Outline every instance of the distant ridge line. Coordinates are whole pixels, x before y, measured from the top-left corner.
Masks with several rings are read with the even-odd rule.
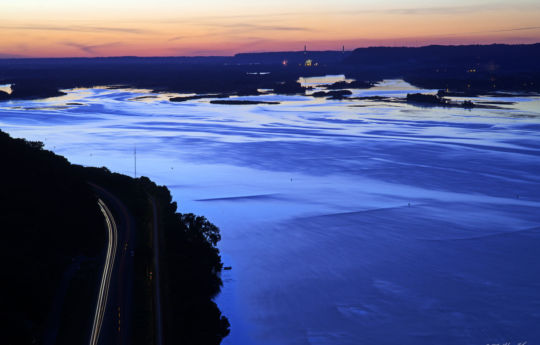
[[[292,54],[304,54],[304,50],[294,50],[290,51],[274,51],[252,52],[242,52],[231,55],[189,55],[167,56],[138,56],[134,55],[118,56],[75,57],[36,57],[5,54],[0,54],[0,60],[17,60],[22,59],[26,60],[30,59],[43,60],[76,59],[128,59],[229,59],[248,55],[252,56],[257,55],[269,55]],[[439,44],[433,44],[421,46],[390,46],[386,45],[359,47],[349,50],[345,50],[345,53],[364,50],[375,49],[408,49],[412,50],[439,47],[458,48],[485,47],[515,47],[540,46],[540,42],[528,44],[512,44],[504,43],[482,44],[445,45]],[[308,50],[307,52],[312,54],[337,53],[343,53],[342,49],[334,50]]]

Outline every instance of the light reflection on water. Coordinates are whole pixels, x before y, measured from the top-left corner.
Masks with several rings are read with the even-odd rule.
[[[324,85],[327,85],[335,83],[344,81],[349,82],[353,81],[353,79],[348,79],[343,75],[328,75],[324,76],[304,77],[299,77],[298,82],[304,87]]]
[[[539,341],[540,267],[535,253],[540,243],[540,191],[539,98],[505,98],[518,103],[498,109],[419,108],[402,103],[364,100],[336,101],[300,96],[266,95],[239,98],[244,99],[283,102],[278,105],[215,105],[201,99],[178,103],[168,102],[169,95],[130,90],[97,88],[71,91],[68,96],[36,101],[16,101],[0,103],[0,127],[15,136],[44,141],[47,147],[69,158],[73,163],[108,167],[112,170],[133,175],[133,146],[137,145],[138,172],[169,186],[182,211],[203,214],[221,228],[223,236],[221,247],[225,263],[234,269],[224,272],[224,292],[216,299],[232,323],[232,333],[225,344],[452,344]],[[401,81],[388,81],[371,90],[356,90],[356,94],[404,97],[407,92],[423,92]]]
[[[11,88],[11,84],[0,84],[0,91],[5,92],[9,94],[11,94],[12,90]]]

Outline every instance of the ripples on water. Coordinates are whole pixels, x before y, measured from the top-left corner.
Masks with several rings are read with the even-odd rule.
[[[234,268],[223,273],[225,287],[217,301],[232,322],[232,332],[224,344],[479,344],[529,341],[529,345],[540,341],[540,265],[536,254],[540,245],[540,98],[505,97],[516,104],[501,105],[501,109],[416,108],[405,104],[376,101],[333,101],[302,96],[262,95],[242,99],[282,102],[278,105],[214,105],[203,99],[174,104],[167,100],[171,95],[153,94],[148,90],[72,89],[67,96],[37,101],[0,102],[0,127],[14,136],[44,141],[47,147],[81,165],[104,166],[118,172],[133,175],[133,148],[137,147],[137,172],[169,186],[182,211],[203,214],[222,228],[221,247],[225,264]],[[431,92],[435,90],[417,90],[402,81],[387,81],[372,90],[354,90],[354,96],[404,97],[407,92]],[[316,84],[326,81],[309,79],[302,82]]]

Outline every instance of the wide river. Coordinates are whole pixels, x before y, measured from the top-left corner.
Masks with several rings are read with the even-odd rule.
[[[0,128],[13,136],[43,141],[46,148],[67,157],[71,162],[91,166],[105,166],[113,171],[134,175],[134,150],[136,146],[137,173],[169,187],[181,211],[204,215],[222,229],[220,247],[225,265],[233,268],[223,273],[224,289],[216,300],[233,326],[225,345],[378,344],[456,344],[540,344],[540,97],[485,97],[472,100],[486,102],[504,102],[495,109],[421,108],[403,103],[370,100],[338,101],[302,96],[262,95],[242,99],[282,102],[277,105],[218,105],[202,99],[173,104],[166,95],[143,90],[94,88],[70,90],[67,96],[43,100],[0,102]],[[382,96],[402,98],[409,92],[426,92],[398,80],[388,80],[369,90],[352,90],[356,96]],[[302,80],[312,86],[340,80],[340,76]]]

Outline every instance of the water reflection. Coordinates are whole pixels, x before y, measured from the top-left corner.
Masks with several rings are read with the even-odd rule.
[[[11,94],[12,90],[11,88],[11,84],[0,84],[0,92],[4,92],[10,94]]]
[[[44,141],[47,147],[82,165],[108,166],[111,170],[133,175],[133,144],[137,145],[138,172],[169,186],[182,211],[204,214],[222,229],[223,239],[221,247],[226,265],[234,268],[224,273],[225,288],[217,301],[232,321],[232,332],[224,344],[450,344],[540,341],[538,307],[540,303],[540,265],[535,255],[540,242],[540,191],[539,98],[510,97],[502,109],[421,108],[389,101],[343,101],[268,94],[237,99],[279,101],[280,105],[213,105],[207,99],[173,103],[168,101],[169,96],[142,90],[96,88],[70,91],[68,95],[47,100],[0,102],[0,125],[13,135]],[[411,91],[427,93],[435,90],[418,90],[402,81],[387,81],[369,90],[355,90],[355,94],[403,97]],[[305,83],[320,84],[344,80],[342,75],[320,80],[306,78]]]

